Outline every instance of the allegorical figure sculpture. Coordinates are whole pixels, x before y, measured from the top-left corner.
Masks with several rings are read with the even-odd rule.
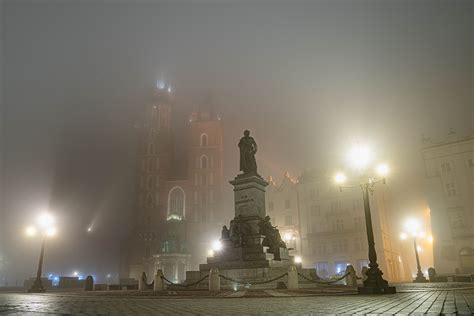
[[[257,145],[253,137],[250,137],[250,131],[244,130],[244,136],[240,140],[238,146],[240,150],[240,171],[243,171],[244,174],[252,173],[257,174],[257,166],[255,158],[255,155],[257,151]]]

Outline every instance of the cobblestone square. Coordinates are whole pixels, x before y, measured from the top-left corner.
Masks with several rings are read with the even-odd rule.
[[[211,296],[204,292],[200,295],[184,295],[174,292],[167,292],[163,295],[157,296],[150,292],[141,293],[125,292],[87,292],[31,294],[21,293],[0,293],[0,313],[9,315],[80,314],[94,315],[98,314],[107,315],[267,315],[426,315],[474,315],[474,286],[470,284],[439,284],[417,285],[398,285],[398,294],[377,296],[361,296],[350,290],[325,289],[320,291],[301,291],[275,290],[224,292]]]

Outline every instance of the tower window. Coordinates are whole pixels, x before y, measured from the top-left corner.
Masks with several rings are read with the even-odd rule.
[[[202,133],[204,134],[201,134],[200,139],[200,146],[208,146],[208,135],[206,133]]]
[[[208,204],[207,199],[207,192],[202,192],[201,195],[201,205],[206,205]]]
[[[201,155],[200,161],[200,165],[201,169],[204,169],[208,168],[208,160],[207,156],[203,155],[202,157]]]
[[[208,181],[207,176],[206,174],[202,174],[201,177],[201,186],[206,186],[208,185]]]
[[[147,151],[148,155],[153,155],[155,150],[154,149],[154,143],[149,143],[148,146]]]
[[[175,219],[180,220],[184,218],[185,212],[185,194],[184,190],[180,187],[177,186],[170,190],[168,197],[168,220],[171,219]]]

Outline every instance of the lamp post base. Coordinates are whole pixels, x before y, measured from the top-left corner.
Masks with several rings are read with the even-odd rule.
[[[383,272],[379,269],[376,263],[374,266],[368,269],[367,274],[367,279],[363,282],[363,286],[358,288],[358,294],[396,294],[396,288],[392,286],[389,286],[387,281],[382,278]]]
[[[385,287],[358,287],[358,294],[368,295],[369,294],[396,294],[396,287],[392,286],[389,286]]]
[[[42,283],[41,280],[36,279],[33,284],[31,288],[29,290],[28,288],[28,293],[42,293],[46,292],[46,289],[44,288]]]
[[[418,273],[416,277],[413,281],[415,283],[425,283],[429,282],[422,273]]]

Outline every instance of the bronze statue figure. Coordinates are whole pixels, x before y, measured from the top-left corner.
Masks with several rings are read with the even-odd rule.
[[[250,137],[250,131],[245,130],[244,135],[240,140],[238,146],[240,150],[240,171],[243,171],[244,174],[248,174],[252,173],[257,174],[257,166],[255,158],[255,155],[257,151],[257,145],[253,137]]]
[[[224,225],[221,232],[221,239],[224,240],[228,240],[230,237],[230,230],[225,226],[227,225]]]

